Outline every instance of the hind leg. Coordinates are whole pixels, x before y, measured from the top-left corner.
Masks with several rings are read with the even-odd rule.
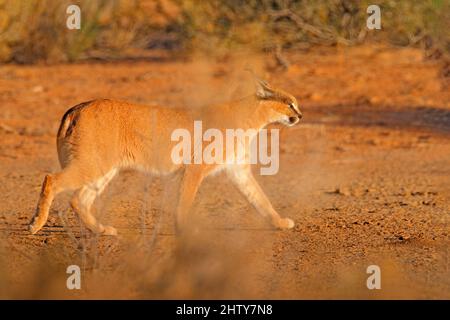
[[[96,198],[102,193],[106,186],[112,179],[115,175],[117,171],[113,170],[106,175],[95,182],[84,186],[75,194],[71,202],[71,206],[88,228],[95,233],[107,235],[117,235],[116,229],[111,226],[106,226],[100,223],[91,212],[92,206]]]
[[[51,174],[46,176],[43,183],[36,211],[30,223],[29,227],[29,231],[33,234],[37,233],[44,225],[48,218],[49,210],[55,196],[59,193],[66,190],[78,188],[80,184],[79,177],[74,172],[69,169],[67,169],[55,174]]]

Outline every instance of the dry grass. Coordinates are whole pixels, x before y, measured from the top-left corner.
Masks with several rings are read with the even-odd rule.
[[[66,17],[65,8],[74,1],[23,0],[19,1],[0,1],[0,61],[22,63],[71,61],[95,57],[104,59],[128,56],[133,48],[142,49],[157,48],[170,49],[186,53],[200,51],[216,55],[245,48],[259,51],[264,50],[300,49],[314,45],[354,45],[369,41],[380,41],[400,45],[420,45],[442,51],[449,51],[449,2],[442,0],[410,1],[379,0],[382,12],[382,31],[370,31],[366,30],[367,7],[371,1],[328,0],[319,2],[310,0],[252,0],[243,2],[236,0],[227,1],[221,0],[202,1],[196,0],[151,0],[134,1],[114,0],[76,1],[82,11],[82,26],[80,31],[68,30],[65,26]]]

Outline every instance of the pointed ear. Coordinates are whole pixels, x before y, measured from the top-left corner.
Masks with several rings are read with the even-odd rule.
[[[260,79],[256,78],[255,80],[256,86],[256,96],[260,99],[269,99],[274,96],[274,92],[266,82]]]

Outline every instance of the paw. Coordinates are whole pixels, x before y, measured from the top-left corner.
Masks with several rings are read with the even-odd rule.
[[[105,225],[104,230],[102,234],[104,235],[113,236],[117,236],[117,231],[114,227],[110,226],[106,226]]]
[[[276,223],[276,227],[282,229],[291,229],[293,228],[295,224],[293,220],[288,218],[283,218],[277,221],[279,222]]]
[[[33,235],[37,233],[42,227],[35,223],[31,223],[28,227],[29,232]]]
[[[36,229],[34,225],[30,224],[29,226],[28,224],[28,229],[31,234],[34,235],[36,233],[37,233],[38,230]]]

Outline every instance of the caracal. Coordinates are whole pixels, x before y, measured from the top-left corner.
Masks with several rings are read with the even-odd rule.
[[[274,88],[263,81],[257,79],[257,89],[255,94],[240,100],[197,111],[193,111],[187,108],[170,108],[159,106],[146,106],[111,100],[98,100],[82,103],[70,109],[64,114],[57,135],[57,148],[59,160],[62,169],[59,173],[45,175],[36,211],[28,228],[32,234],[37,233],[46,223],[52,201],[57,194],[67,190],[75,191],[70,205],[89,229],[96,233],[108,235],[117,235],[116,228],[99,223],[91,212],[91,207],[95,199],[102,193],[109,182],[123,169],[132,168],[155,174],[168,174],[179,170],[183,171],[176,214],[176,225],[180,228],[187,220],[188,214],[198,189],[204,178],[213,173],[225,170],[227,175],[258,212],[277,228],[288,229],[294,227],[294,222],[288,218],[281,218],[275,210],[252,174],[250,164],[175,164],[170,157],[174,143],[171,139],[171,133],[178,128],[187,128],[192,131],[194,121],[200,119],[205,127],[218,129],[222,131],[227,128],[254,129],[259,130],[272,123],[280,123],[290,127],[297,124],[302,117],[296,98],[290,94]]]

